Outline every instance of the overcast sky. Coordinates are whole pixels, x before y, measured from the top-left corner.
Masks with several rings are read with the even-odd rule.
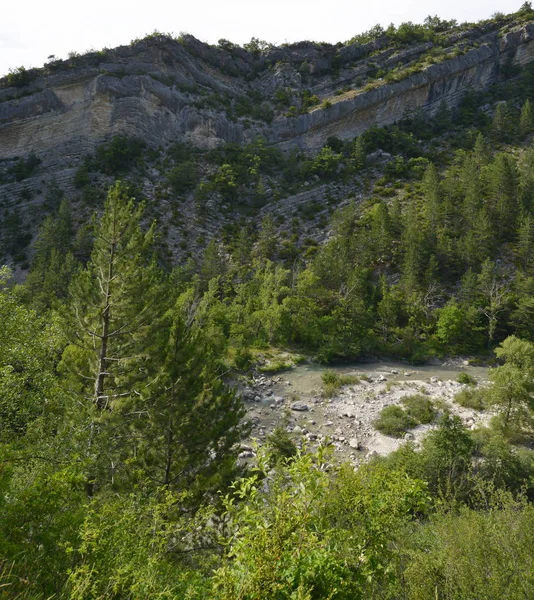
[[[187,32],[204,41],[215,43],[222,37],[241,44],[255,37],[274,43],[292,42],[306,39],[331,42],[344,41],[378,23],[386,26],[391,22],[398,24],[404,21],[422,22],[427,15],[436,15],[447,19],[456,18],[459,22],[474,21],[489,17],[496,11],[508,13],[518,10],[523,0],[368,0],[228,0],[154,0],[138,3],[134,0],[92,0],[81,2],[70,0],[20,0],[11,2],[3,9],[0,24],[0,75],[7,73],[9,69],[23,65],[28,68],[42,66],[49,55],[65,58],[69,51],[83,52],[91,48],[98,49],[125,44],[156,29],[166,33]]]

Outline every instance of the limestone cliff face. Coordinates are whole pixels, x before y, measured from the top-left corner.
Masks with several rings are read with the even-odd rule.
[[[338,99],[333,99],[332,106],[324,109],[316,109],[295,119],[281,119],[272,126],[269,139],[272,143],[290,147],[296,145],[311,149],[321,147],[329,136],[337,136],[343,139],[351,139],[375,125],[380,126],[391,124],[401,119],[405,112],[419,108],[433,114],[444,100],[449,107],[455,107],[467,90],[483,90],[496,81],[504,64],[523,65],[534,59],[534,25],[530,24],[499,39],[497,33],[485,37],[483,46],[468,51],[465,55],[432,65],[422,71],[396,83],[381,85],[367,92],[353,91]]]
[[[443,100],[450,106],[455,106],[467,89],[482,90],[497,80],[505,63],[524,65],[534,59],[534,23],[514,28],[503,36],[499,31],[474,30],[461,35],[470,38],[473,47],[463,47],[463,54],[426,67],[396,83],[375,80],[374,89],[358,86],[358,81],[377,68],[406,64],[433,46],[427,43],[399,52],[378,39],[370,44],[339,47],[306,43],[254,53],[238,48],[214,48],[188,36],[180,43],[164,38],[149,39],[127,47],[51,64],[34,74],[33,81],[21,88],[3,86],[0,90],[0,160],[33,152],[45,159],[49,165],[73,166],[99,143],[114,135],[136,136],[157,147],[176,140],[187,140],[197,145],[211,147],[223,142],[241,142],[262,135],[272,144],[285,148],[296,146],[312,150],[321,147],[329,136],[352,138],[372,126],[394,123],[407,111],[419,107],[432,113]],[[315,107],[305,114],[288,118],[280,110],[269,124],[241,115],[229,115],[222,100],[232,101],[248,96],[255,103],[272,101],[277,90],[283,89],[294,99],[307,87],[322,100],[328,99],[327,107]],[[352,87],[337,96],[333,92],[340,85]],[[336,77],[331,73],[336,60]]]

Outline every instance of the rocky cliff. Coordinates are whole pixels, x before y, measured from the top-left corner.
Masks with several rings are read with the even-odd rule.
[[[27,245],[41,222],[64,194],[79,207],[79,223],[100,203],[114,174],[103,165],[90,167],[90,159],[106,140],[136,138],[144,144],[143,168],[130,173],[140,194],[148,200],[154,217],[167,224],[165,235],[173,257],[196,253],[225,226],[254,213],[256,221],[271,213],[289,230],[302,211],[308,216],[300,223],[298,236],[320,241],[327,235],[325,225],[330,207],[362,195],[366,183],[345,177],[327,177],[324,181],[316,174],[293,184],[290,177],[281,182],[284,159],[278,161],[278,172],[265,172],[238,183],[239,194],[230,199],[218,188],[205,195],[201,186],[216,180],[217,160],[205,160],[207,151],[231,142],[244,145],[262,137],[269,148],[284,151],[298,148],[312,156],[332,137],[348,141],[374,126],[390,125],[416,109],[432,115],[442,106],[456,107],[468,90],[484,91],[534,59],[534,18],[511,16],[499,21],[491,21],[474,26],[452,27],[407,41],[387,34],[368,41],[333,45],[308,42],[274,47],[257,41],[241,48],[221,39],[217,47],[203,43],[188,34],[176,39],[156,33],[127,46],[49,62],[41,69],[19,70],[0,80],[0,208],[4,217],[0,225],[0,253],[9,263],[19,250],[20,272],[27,268]],[[168,172],[179,163],[170,155],[176,142],[200,152],[185,159],[185,176],[196,167],[194,187],[176,189],[169,183]]]
[[[330,135],[351,138],[374,125],[382,126],[397,121],[408,111],[419,107],[432,112],[444,101],[450,106],[456,105],[465,91],[485,89],[499,78],[504,65],[525,64],[534,58],[534,24],[529,23],[501,30],[486,26],[450,35],[436,54],[433,43],[420,44],[407,49],[391,48],[384,39],[361,45],[333,46],[309,42],[254,52],[235,47],[212,47],[188,35],[179,41],[157,36],[117,49],[50,63],[43,69],[29,72],[28,81],[17,87],[4,78],[0,85],[0,160],[33,152],[51,162],[75,162],[104,139],[120,134],[141,138],[150,144],[159,145],[180,139],[202,146],[212,147],[222,142],[243,142],[262,134],[270,143],[286,148],[294,146],[310,149],[320,148]],[[288,103],[297,105],[304,89],[320,103],[299,114],[289,114],[278,99],[285,97]],[[389,81],[375,75],[396,69],[398,76]],[[258,118],[259,106],[266,118]],[[237,104],[241,111],[227,110]]]

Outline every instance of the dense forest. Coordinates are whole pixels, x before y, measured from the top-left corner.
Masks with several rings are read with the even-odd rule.
[[[350,142],[332,136],[318,153],[283,152],[260,138],[248,145],[229,144],[207,151],[177,142],[165,155],[135,139],[115,137],[87,157],[74,178],[82,204],[51,188],[47,212],[30,252],[16,213],[1,223],[1,253],[27,265],[25,282],[16,282],[8,265],[0,269],[0,599],[113,599],[316,600],[369,599],[520,600],[534,597],[534,144],[534,66],[508,66],[501,81],[486,92],[466,92],[458,108],[442,105],[433,117],[416,110],[391,127],[372,128]],[[309,449],[283,428],[273,430],[249,462],[236,460],[250,428],[236,384],[258,373],[260,356],[280,350],[324,365],[386,356],[419,364],[437,357],[460,356],[491,365],[488,387],[473,388],[467,378],[461,401],[495,412],[487,426],[470,428],[445,409],[419,448],[408,441],[390,455],[371,457],[358,469],[335,458],[328,442]],[[208,215],[213,197],[257,212],[227,226],[200,251],[181,239],[182,258],[175,265],[163,225],[138,185],[141,172],[156,165],[165,173],[164,195],[189,196]],[[292,221],[269,214],[258,220],[268,181],[276,194],[336,181],[348,191],[340,207],[304,207]],[[1,177],[18,180],[39,166],[32,155]],[[326,234],[321,242],[300,236],[301,224],[315,219]],[[96,184],[96,174],[106,175],[106,187]],[[518,14],[533,15],[527,2]],[[180,204],[168,218],[180,219]],[[281,361],[272,371],[289,367]]]

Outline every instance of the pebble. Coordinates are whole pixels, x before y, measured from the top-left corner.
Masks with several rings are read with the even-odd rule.
[[[309,410],[309,409],[308,405],[302,402],[298,401],[291,404],[291,409],[295,411],[301,412],[305,412]]]

